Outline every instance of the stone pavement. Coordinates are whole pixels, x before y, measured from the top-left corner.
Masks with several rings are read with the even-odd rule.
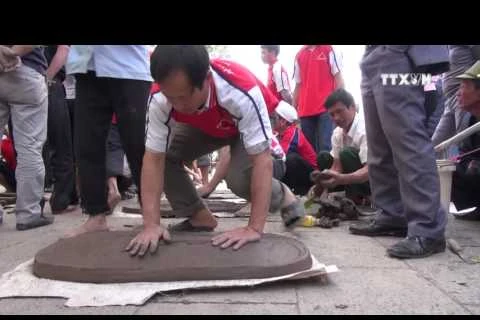
[[[305,243],[321,263],[335,264],[340,268],[340,272],[329,275],[326,281],[316,278],[292,282],[273,283],[256,287],[213,290],[188,290],[157,295],[142,306],[117,306],[89,308],[68,308],[63,306],[65,300],[61,298],[16,298],[0,299],[0,314],[480,314],[480,264],[468,265],[461,261],[459,257],[448,251],[424,259],[400,261],[386,256],[386,248],[394,243],[398,238],[381,237],[373,238],[352,235],[348,233],[348,223],[343,221],[339,227],[330,229],[312,228],[296,228],[292,234]],[[0,229],[0,274],[11,270],[21,263],[33,257],[38,250],[54,242],[68,229],[81,223],[86,217],[78,210],[67,214],[57,216],[54,224],[36,229],[21,232],[15,230],[15,220],[12,214],[6,215]],[[480,222],[459,221],[450,216],[447,235],[454,238],[465,248],[464,255],[468,257],[480,255]],[[113,216],[108,220],[113,230],[127,230],[126,225],[137,225],[141,223],[140,217]],[[218,231],[247,224],[247,218],[220,218]],[[266,228],[267,232],[285,233],[279,216],[269,216]],[[164,223],[176,222],[180,219],[164,219]]]

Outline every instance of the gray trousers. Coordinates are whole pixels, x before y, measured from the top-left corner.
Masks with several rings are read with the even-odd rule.
[[[384,211],[375,218],[379,223],[397,226],[408,226],[408,235],[435,238],[443,237],[447,220],[446,215],[440,204],[440,188],[433,147],[425,126],[424,93],[422,86],[406,85],[382,85],[381,73],[413,73],[405,52],[382,46],[378,46],[363,58],[361,63],[362,75],[362,92],[366,126],[367,139],[369,147],[368,152],[369,177],[375,205]]]
[[[212,152],[219,149],[224,146],[230,145],[231,151],[231,161],[226,179],[227,185],[235,195],[250,201],[251,196],[250,187],[251,183],[252,163],[239,136],[229,139],[216,138],[209,136],[198,129],[182,123],[177,123],[174,129],[175,134],[166,156],[164,189],[166,196],[172,207],[176,211],[178,216],[188,217],[205,207],[205,205],[199,196],[190,178],[184,169],[183,162],[195,160],[201,156]],[[283,202],[284,194],[281,183],[272,177],[272,192],[269,211],[274,212],[278,210]]]
[[[14,144],[17,155],[17,165],[15,174],[17,183],[16,216],[17,223],[28,223],[36,219],[41,213],[40,202],[43,196],[44,188],[45,169],[42,154],[42,149],[46,140],[47,132],[48,98],[48,94],[45,77],[30,67],[23,65],[16,70],[5,73],[0,73],[0,128],[4,128],[10,116],[12,120]]]

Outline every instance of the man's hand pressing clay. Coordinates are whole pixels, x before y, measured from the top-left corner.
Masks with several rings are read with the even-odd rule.
[[[233,249],[236,250],[240,249],[242,246],[249,242],[253,242],[257,241],[261,239],[261,233],[250,227],[246,226],[247,227],[242,227],[231,230],[217,236],[212,239],[212,244],[215,246],[220,246],[222,249],[227,248],[233,245]]]
[[[158,247],[158,243],[162,238],[166,244],[170,243],[170,235],[167,229],[163,225],[159,224],[160,225],[155,225],[147,226],[133,239],[125,249],[130,255],[134,256],[138,254],[141,257],[143,257],[149,248],[151,254],[155,253]]]

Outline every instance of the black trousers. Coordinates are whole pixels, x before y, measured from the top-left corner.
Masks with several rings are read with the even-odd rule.
[[[47,142],[44,148],[44,158],[46,169],[46,175],[47,185],[50,178],[53,185],[53,191],[50,203],[53,211],[57,211],[65,209],[69,204],[78,204],[78,196],[76,192],[75,181],[74,154],[72,139],[71,116],[65,98],[65,91],[62,82],[58,81],[49,86],[48,109]]]
[[[110,212],[107,202],[106,143],[111,123],[113,112],[116,113],[118,126],[122,143],[128,160],[134,181],[138,187],[140,195],[140,182],[141,166],[144,152],[146,111],[151,83],[147,81],[97,77],[93,71],[86,74],[76,74],[75,130],[75,140],[76,160],[79,172],[82,207],[87,214],[94,215]]]
[[[480,199],[478,189],[480,185],[480,174],[468,174],[467,169],[470,159],[460,162],[456,167],[456,171],[453,172],[452,181],[452,186],[451,199],[458,211],[459,210],[463,210],[472,207],[480,207]]]
[[[109,132],[107,143],[106,165],[107,175],[108,178],[121,176],[123,175],[124,159],[124,152],[120,135],[119,130],[117,125],[112,123]]]
[[[287,154],[286,161],[286,172],[282,180],[296,195],[303,195],[307,194],[313,183],[310,179],[310,173],[314,170],[312,166],[297,153],[295,152],[291,152]]]
[[[74,145],[74,135],[75,131],[74,122],[74,113],[75,99],[68,99],[66,100],[68,111],[69,111],[70,121],[71,130],[72,134],[71,135],[72,141],[72,145]],[[74,162],[75,164],[75,161]]]

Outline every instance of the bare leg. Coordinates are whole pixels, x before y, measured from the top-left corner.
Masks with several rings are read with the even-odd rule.
[[[201,172],[202,176],[202,185],[207,185],[209,181],[209,172],[210,166],[203,166],[199,168]]]
[[[108,186],[108,204],[111,210],[113,211],[116,205],[120,202],[121,198],[121,195],[118,189],[117,178],[115,175],[114,177],[110,177],[107,182]]]

